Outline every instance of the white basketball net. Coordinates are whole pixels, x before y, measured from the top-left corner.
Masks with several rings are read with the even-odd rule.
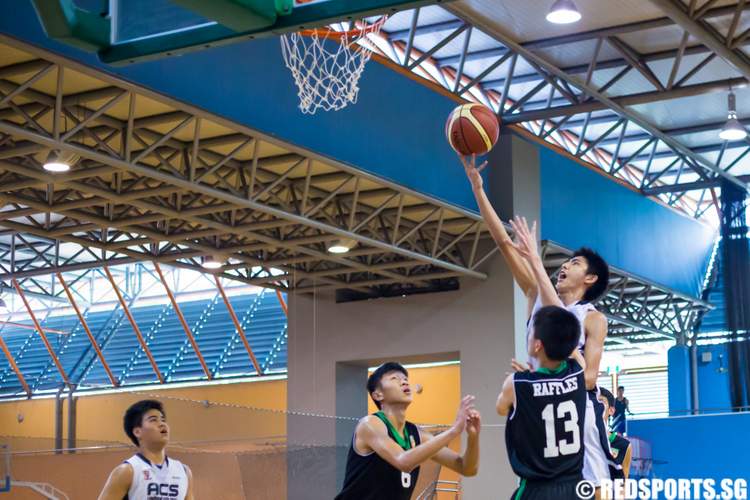
[[[328,31],[312,30],[304,34],[298,33],[281,35],[282,54],[286,65],[292,73],[297,88],[300,102],[299,107],[303,113],[313,114],[320,109],[327,111],[341,109],[357,101],[359,89],[359,81],[365,66],[373,53],[358,44],[370,34],[378,35],[386,19],[382,19],[377,22],[369,25],[364,21],[358,23],[358,29],[354,32],[347,32],[340,35],[340,41],[329,40],[325,33],[336,34],[333,30]]]

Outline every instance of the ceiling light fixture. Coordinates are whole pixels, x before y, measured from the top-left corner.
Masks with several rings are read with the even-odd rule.
[[[204,269],[211,270],[217,270],[223,267],[224,262],[215,258],[211,256],[207,256],[202,258],[201,265]]]
[[[69,171],[71,167],[71,163],[69,159],[65,158],[58,151],[51,150],[48,154],[46,160],[43,165],[44,170],[54,173],[58,173],[65,172]]]
[[[570,24],[579,21],[582,17],[573,0],[555,0],[546,16],[546,21],[557,24]]]
[[[349,252],[356,244],[356,240],[345,238],[343,239],[337,240],[330,244],[327,249],[329,253],[337,254],[341,254]]]
[[[728,97],[728,118],[719,134],[720,138],[726,141],[736,141],[744,139],[747,135],[747,131],[737,118],[735,94],[730,90]]]

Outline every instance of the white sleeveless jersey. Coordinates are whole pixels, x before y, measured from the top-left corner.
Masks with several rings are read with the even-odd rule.
[[[576,302],[565,307],[569,312],[573,313],[580,322],[581,332],[578,342],[577,348],[583,353],[586,340],[584,322],[587,314],[592,311],[596,310],[594,306],[588,302]],[[527,350],[533,339],[533,318],[537,311],[542,307],[540,295],[538,293],[531,315],[527,323]],[[529,362],[535,371],[539,366],[537,358],[530,358]]]
[[[609,442],[604,433],[602,415],[596,413],[593,401],[598,397],[599,391],[598,387],[587,394],[586,415],[584,421],[584,457],[582,474],[584,479],[593,483],[596,487],[600,486],[602,479],[610,479],[610,474],[608,464],[617,465],[607,458],[611,453]],[[574,314],[580,323],[581,331],[577,346],[582,355],[586,341],[584,322],[588,313],[597,309],[589,302],[578,302],[564,307],[569,311]],[[542,306],[540,296],[537,297],[531,316],[527,324],[527,349],[533,338],[533,317]],[[530,358],[529,363],[535,371],[540,366],[537,358]]]
[[[185,500],[188,488],[188,476],[184,465],[178,460],[167,458],[161,466],[153,464],[141,454],[137,454],[125,461],[133,467],[133,479],[128,493],[127,500]]]

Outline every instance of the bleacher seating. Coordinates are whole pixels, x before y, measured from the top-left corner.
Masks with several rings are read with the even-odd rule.
[[[220,378],[257,375],[223,300],[218,294],[203,300],[177,301],[213,377]],[[203,380],[207,377],[171,303],[164,303],[139,306],[137,298],[129,307],[166,382]],[[110,310],[92,312],[85,309],[84,317],[119,385],[135,385],[159,382],[120,304],[114,304]],[[274,291],[261,289],[259,293],[230,296],[230,300],[256,357],[264,373],[282,373],[286,371],[286,318]],[[76,315],[54,315],[50,312],[38,318],[43,327],[64,331],[68,334],[49,333],[48,338],[71,382],[78,385],[80,390],[112,385]],[[63,381],[39,334],[35,330],[1,323],[0,332],[27,382],[35,393],[57,391]],[[0,397],[23,396],[23,389],[5,356],[0,356]],[[31,326],[31,321],[23,321],[24,325]]]

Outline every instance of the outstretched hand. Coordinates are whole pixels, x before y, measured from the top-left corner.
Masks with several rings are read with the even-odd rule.
[[[479,435],[481,428],[481,416],[478,410],[471,410],[469,413],[466,428],[467,435],[471,437],[475,437]]]
[[[481,171],[486,167],[488,162],[484,161],[478,168],[476,165],[476,155],[467,156],[459,155],[459,158],[471,183],[473,190],[481,190],[483,187],[483,180],[481,176]]]
[[[532,369],[531,365],[527,363],[523,363],[516,360],[517,359],[512,359],[511,362],[511,366],[514,372],[520,372],[531,371]]]
[[[458,434],[462,433],[466,427],[469,417],[474,410],[474,406],[475,396],[467,395],[462,400],[459,407],[453,427]]]
[[[515,236],[515,241],[511,244],[521,256],[531,263],[534,259],[538,258],[538,254],[536,240],[536,220],[532,225],[531,230],[529,227],[525,217],[516,216],[509,222],[512,228]]]

